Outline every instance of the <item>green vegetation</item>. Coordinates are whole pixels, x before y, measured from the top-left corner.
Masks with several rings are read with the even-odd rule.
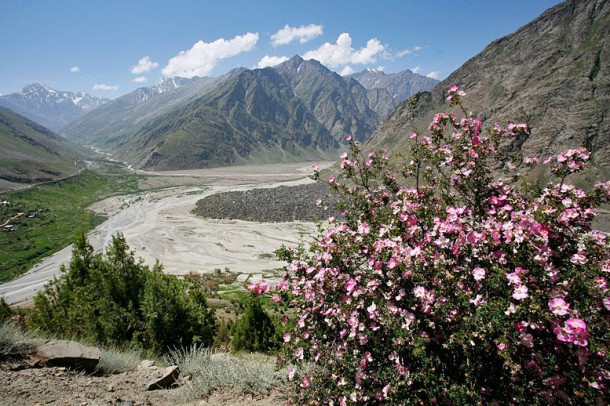
[[[275,328],[271,319],[262,307],[259,297],[253,297],[246,303],[246,308],[244,313],[237,321],[234,328],[232,342],[232,350],[236,352],[238,351],[259,352],[267,352],[277,347],[278,342],[276,338]]]
[[[137,261],[122,235],[116,235],[104,255],[93,253],[93,249],[82,233],[75,239],[72,259],[68,267],[63,266],[61,276],[50,283],[34,298],[35,308],[31,313],[30,326],[60,337],[75,337],[87,339],[97,343],[148,349],[161,354],[171,348],[188,347],[192,345],[211,346],[216,328],[213,314],[208,308],[204,294],[198,285],[163,273],[161,265],[157,263],[152,270],[141,261]]]
[[[40,185],[19,191],[3,193],[0,200],[11,202],[0,206],[0,224],[11,225],[0,232],[0,282],[4,282],[26,271],[41,259],[67,246],[78,231],[86,232],[104,221],[104,217],[94,214],[86,209],[89,205],[102,198],[113,194],[133,192],[137,191],[138,176],[122,172],[104,175],[91,170],[85,170],[76,176],[63,180]]]

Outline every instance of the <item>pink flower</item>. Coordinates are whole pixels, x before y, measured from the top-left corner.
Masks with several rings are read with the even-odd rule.
[[[472,274],[475,280],[478,281],[485,279],[486,270],[483,268],[478,267],[472,270]]]
[[[469,301],[472,305],[473,304],[478,307],[479,306],[482,304],[486,303],[486,302],[482,295],[478,295],[474,298]]]
[[[607,297],[603,299],[603,303],[605,308],[610,311],[610,297]]]
[[[349,280],[349,281],[345,283],[344,287],[348,293],[352,291],[357,285],[357,284],[356,280],[352,279]]]
[[[370,232],[370,227],[367,223],[363,223],[359,225],[357,232],[362,235],[368,235]]]
[[[575,345],[584,347],[588,345],[588,333],[585,322],[579,319],[573,318],[569,318],[564,324],[563,328],[559,327],[555,328],[554,332],[556,335],[558,340],[563,342],[572,343]]]
[[[578,331],[585,330],[587,326],[586,326],[585,322],[579,319],[575,318],[569,318],[565,323],[565,327],[566,331],[572,334],[573,334]]]
[[[291,338],[291,334],[287,332],[283,336],[283,340],[285,343],[290,342]]]
[[[288,378],[291,382],[294,378],[296,370],[294,368],[290,368],[288,372]]]
[[[532,334],[526,333],[522,333],[519,337],[522,345],[528,348],[533,348],[534,344],[533,338]]]
[[[569,304],[564,300],[560,298],[554,298],[549,301],[548,305],[553,314],[562,316],[567,314],[569,309]]]
[[[523,285],[517,285],[513,293],[512,297],[517,300],[522,300],[528,297],[529,295],[527,286]]]
[[[311,167],[314,172],[317,172],[319,169],[319,164],[317,163],[312,163]]]
[[[252,283],[248,285],[247,289],[252,293],[255,295],[260,295],[268,292],[270,288],[269,284],[266,280],[262,279],[257,283]]]
[[[352,141],[352,135],[347,135],[345,138],[345,140],[349,142]]]
[[[509,284],[515,285],[519,285],[521,283],[521,279],[519,275],[515,272],[513,273],[507,273],[506,276],[507,279]]]
[[[580,253],[576,253],[570,258],[570,262],[571,262],[578,265],[582,265],[586,263],[587,262],[587,258],[583,255]]]

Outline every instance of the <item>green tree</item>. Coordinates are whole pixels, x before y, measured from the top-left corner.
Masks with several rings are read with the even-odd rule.
[[[62,266],[60,277],[53,280],[35,298],[35,308],[32,312],[31,322],[33,326],[60,336],[88,338],[98,343],[127,344],[162,352],[170,348],[194,345],[211,346],[215,330],[215,323],[212,311],[208,308],[204,294],[198,286],[163,273],[162,266],[158,263],[151,269],[140,260],[136,260],[134,252],[130,251],[124,237],[120,234],[114,236],[104,255],[95,253],[83,234],[76,236],[71,262],[68,267]]]
[[[275,328],[271,319],[267,314],[262,307],[258,296],[253,296],[248,302],[244,313],[237,321],[234,328],[234,332],[232,340],[232,351],[266,352],[277,347],[277,341],[275,337]]]

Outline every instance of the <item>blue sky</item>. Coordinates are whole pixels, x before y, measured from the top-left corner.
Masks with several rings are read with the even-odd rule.
[[[360,71],[366,68],[381,68],[388,74],[410,68],[421,74],[443,79],[492,41],[513,32],[559,2],[555,0],[454,0],[432,1],[410,0],[395,1],[327,0],[285,1],[225,0],[106,0],[102,1],[74,0],[4,0],[0,6],[0,56],[0,94],[12,93],[33,82],[41,82],[57,90],[85,91],[96,96],[114,98],[140,87],[154,84],[163,76],[217,76],[239,66],[250,68],[272,64],[297,54],[317,59],[336,72]]]

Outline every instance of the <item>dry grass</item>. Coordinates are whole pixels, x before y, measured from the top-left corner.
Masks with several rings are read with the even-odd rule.
[[[183,388],[182,393],[183,401],[190,401],[205,398],[215,391],[222,390],[228,390],[238,395],[250,394],[255,395],[265,395],[284,386],[286,381],[287,370],[275,370],[275,357],[258,354],[242,354],[238,356],[227,353],[216,352],[201,348],[193,348],[186,350],[172,352],[168,358],[169,363],[178,365],[183,375],[191,378]]]
[[[29,341],[31,337],[20,328],[10,321],[5,322],[0,324],[0,358],[19,356],[26,354],[31,348]]]

